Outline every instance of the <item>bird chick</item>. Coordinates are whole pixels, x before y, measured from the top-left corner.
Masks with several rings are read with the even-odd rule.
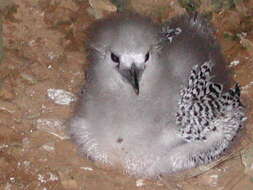
[[[155,177],[162,174],[169,174],[210,162],[222,154],[229,146],[231,141],[237,133],[244,119],[244,111],[240,101],[240,90],[238,85],[231,89],[228,88],[231,81],[218,45],[213,35],[213,31],[206,21],[198,15],[194,17],[184,16],[176,18],[162,26],[156,25],[148,19],[134,14],[123,14],[116,17],[110,17],[95,23],[89,31],[87,45],[89,52],[89,66],[83,94],[80,98],[76,113],[70,120],[70,134],[79,147],[80,151],[91,159],[112,166],[120,166],[129,174],[144,177]]]

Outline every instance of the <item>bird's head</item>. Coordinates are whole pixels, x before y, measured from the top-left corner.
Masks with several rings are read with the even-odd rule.
[[[122,80],[131,85],[136,94],[139,95],[140,87],[140,82],[146,70],[150,64],[153,64],[154,56],[158,51],[159,43],[159,34],[158,27],[149,20],[140,16],[136,15],[122,15],[117,18],[103,20],[100,25],[98,24],[95,32],[97,35],[92,42],[92,47],[97,50],[101,54],[104,61],[105,66],[114,68],[114,71],[120,75]]]
[[[151,54],[149,49],[145,50],[147,51],[142,52],[134,51],[132,52],[127,50],[126,52],[121,52],[116,50],[112,50],[109,52],[110,60],[111,64],[114,66],[116,71],[122,76],[122,80],[123,80],[129,83],[133,88],[136,94],[138,95],[140,89],[139,84],[143,73],[148,65]]]

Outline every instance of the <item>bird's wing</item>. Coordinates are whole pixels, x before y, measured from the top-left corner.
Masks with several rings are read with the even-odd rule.
[[[178,107],[179,109],[176,116],[177,123],[179,127],[180,134],[184,137],[186,141],[203,141],[207,140],[209,135],[215,132],[219,132],[224,133],[224,137],[227,141],[231,141],[236,134],[241,125],[244,118],[243,106],[240,101],[240,90],[239,85],[236,84],[234,88],[231,89],[227,92],[223,92],[223,86],[220,84],[212,82],[212,78],[211,74],[213,65],[214,64],[209,61],[200,66],[194,66],[192,70],[189,78],[187,87],[181,90],[180,98]]]

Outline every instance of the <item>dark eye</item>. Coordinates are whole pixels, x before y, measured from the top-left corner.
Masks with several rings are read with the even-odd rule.
[[[111,58],[113,62],[118,63],[120,62],[120,60],[118,56],[117,56],[113,53],[111,53]]]
[[[149,61],[148,60],[150,55],[149,52],[145,55],[145,62]]]

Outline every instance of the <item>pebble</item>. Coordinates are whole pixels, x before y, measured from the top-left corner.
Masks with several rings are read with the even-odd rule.
[[[240,63],[240,61],[238,60],[233,60],[235,61],[231,61],[229,65],[229,67],[233,67],[239,65]]]
[[[136,182],[136,187],[141,187],[145,185],[144,182],[144,180],[142,179],[138,179]]]
[[[55,150],[54,146],[48,143],[49,144],[46,144],[42,145],[42,148],[47,151],[50,152],[54,151]]]
[[[55,119],[38,119],[36,125],[37,129],[44,131],[57,137],[62,140],[67,139],[69,139],[69,136],[65,134],[65,130],[64,121]]]
[[[89,167],[81,167],[79,168],[87,171],[93,171],[93,168]]]
[[[47,96],[52,100],[53,100],[54,103],[61,105],[68,105],[72,102],[76,101],[76,99],[77,99],[75,95],[70,92],[66,91],[62,89],[48,89],[47,92]]]
[[[42,183],[46,183],[48,181],[46,181],[44,176],[42,174],[38,174],[38,180]]]
[[[50,172],[47,174],[49,174],[49,178],[48,181],[58,181],[59,180],[58,176],[57,176],[54,174]]]

